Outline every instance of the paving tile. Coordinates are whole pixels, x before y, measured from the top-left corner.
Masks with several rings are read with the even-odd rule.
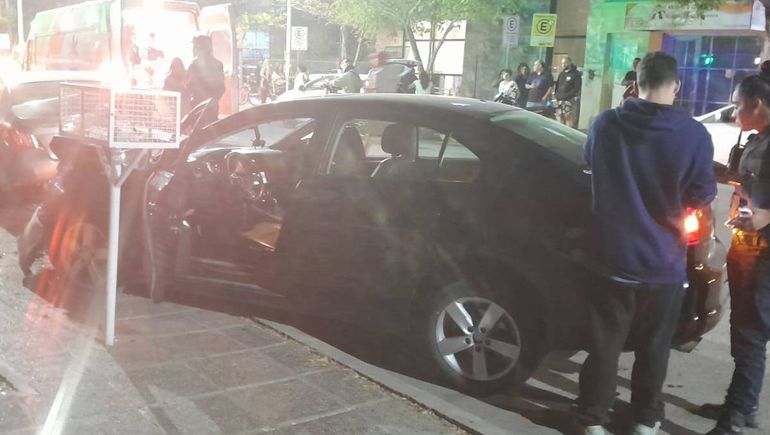
[[[370,422],[370,426],[375,433],[398,434],[458,434],[465,433],[455,426],[437,416],[431,412],[401,398],[395,397],[361,409],[363,414]]]
[[[61,354],[66,352],[68,349],[56,340],[46,335],[41,334],[38,332],[12,332],[0,334],[0,349],[2,349],[4,355],[12,355],[17,358],[22,358],[26,360],[32,360],[52,355]]]
[[[186,359],[239,351],[248,347],[239,342],[216,332],[194,332],[192,333],[161,337],[157,337],[154,341],[159,346],[170,353],[177,359]]]
[[[140,408],[125,412],[111,412],[79,419],[69,419],[64,424],[62,434],[67,435],[97,434],[102,435],[121,435],[125,434],[140,435],[161,435],[166,433],[155,421],[151,411],[147,408]]]
[[[25,406],[14,396],[0,396],[0,431],[5,431],[13,429],[22,428],[33,425],[34,421],[29,416]]]
[[[192,401],[184,401],[176,404],[162,407],[152,407],[151,409],[157,421],[166,433],[174,435],[206,435],[223,433],[217,422],[210,417],[205,411],[199,408],[197,404]]]
[[[122,336],[131,336],[136,335],[151,336],[186,333],[192,330],[205,329],[197,323],[197,317],[193,311],[184,311],[156,315],[148,317],[141,317],[125,319],[119,319],[117,323],[117,335]]]
[[[245,318],[212,311],[201,310],[197,310],[190,313],[197,323],[205,328],[212,328],[210,329],[236,326],[241,326],[253,324],[252,320]]]
[[[376,384],[362,377],[351,370],[347,369],[337,369],[308,375],[303,379],[342,399],[343,402],[349,405],[356,405],[370,401],[392,397],[389,393]]]
[[[117,301],[116,308],[116,316],[119,320],[131,317],[146,316],[150,316],[195,310],[188,306],[181,305],[170,303],[154,303],[149,299],[136,296],[125,296]]]
[[[254,350],[241,352],[188,362],[190,366],[220,387],[225,388],[264,382],[290,377],[292,373],[271,359]]]
[[[166,365],[133,370],[128,372],[128,377],[133,384],[149,404],[176,402],[181,397],[186,397],[215,391],[217,387],[211,382],[199,375],[198,372],[183,363],[175,363]]]
[[[261,347],[273,344],[281,343],[285,342],[285,339],[272,331],[254,324],[249,324],[218,330],[217,332],[233,339],[249,347]]]
[[[329,396],[313,387],[299,380],[291,380],[285,382],[260,386],[242,390],[238,390],[231,393],[233,399],[245,410],[250,413],[252,417],[260,427],[271,427],[294,420],[334,411],[342,408]]]
[[[336,363],[326,357],[311,351],[310,349],[303,345],[291,341],[281,345],[260,350],[266,355],[285,367],[286,367],[297,373],[302,373],[335,367],[338,367]]]
[[[249,413],[242,409],[227,395],[221,394],[222,395],[210,396],[193,400],[198,409],[207,415],[218,427],[224,433],[233,433],[255,428],[255,423],[252,419]]]
[[[119,339],[115,346],[110,352],[115,361],[125,370],[161,364],[180,359],[175,357],[167,350],[161,347],[152,340],[140,339]]]

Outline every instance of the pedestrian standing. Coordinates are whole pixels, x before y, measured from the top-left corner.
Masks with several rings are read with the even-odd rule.
[[[298,68],[297,73],[295,76],[292,89],[295,90],[299,90],[300,87],[305,85],[310,81],[307,67],[304,65],[299,65]]]
[[[260,79],[259,92],[260,102],[264,105],[268,99],[273,99],[274,97],[272,94],[272,71],[269,59],[265,59],[262,64],[260,71]]]
[[[519,90],[519,97],[516,102],[516,106],[522,108],[526,108],[528,98],[529,94],[529,89],[526,88],[527,81],[529,77],[530,73],[529,66],[525,63],[520,63],[518,67],[516,76],[515,81]]]
[[[415,94],[420,95],[428,95],[432,94],[433,89],[433,85],[427,72],[423,70],[420,73],[418,79],[414,81],[413,86],[415,90]]]
[[[733,238],[727,261],[729,287],[731,299],[730,325],[731,329],[731,353],[735,363],[734,373],[716,426],[708,435],[742,434],[745,427],[757,428],[760,393],[765,372],[767,342],[770,338],[770,252],[767,241],[770,235],[770,131],[770,60],[762,64],[761,73],[745,78],[739,86],[736,114],[742,131],[758,130],[759,134],[751,136],[741,154],[731,153],[731,159],[738,158],[737,177],[740,184],[733,195],[728,224],[733,227]]]
[[[401,65],[389,63],[387,53],[383,52],[378,52],[369,56],[371,68],[368,74],[364,90],[367,93],[397,93],[400,80],[403,69]]]
[[[544,62],[539,60],[533,63],[533,71],[530,75],[525,86],[525,88],[529,91],[527,107],[536,107],[545,106],[549,99],[553,85],[553,78],[550,72],[546,71]]]
[[[687,285],[686,262],[687,237],[684,225],[687,207],[696,209],[708,206],[717,194],[713,168],[713,145],[706,129],[686,113],[672,107],[679,85],[676,59],[664,53],[656,52],[645,56],[638,67],[640,98],[630,98],[620,107],[600,114],[590,130],[585,151],[592,173],[593,209],[596,228],[600,229],[600,246],[606,274],[605,283],[589,290],[588,322],[590,326],[589,354],[580,373],[577,419],[586,434],[604,434],[609,412],[615,398],[619,355],[630,338],[635,357],[631,381],[631,406],[635,423],[631,434],[638,435],[656,434],[664,417],[662,387],[666,377],[671,344]]]
[[[342,89],[344,93],[360,93],[363,83],[355,69],[355,65],[346,62],[342,64],[344,73],[333,81],[332,85],[336,88]]]
[[[180,93],[180,108],[181,116],[186,115],[190,109],[190,96],[185,84],[187,72],[183,62],[180,58],[173,58],[170,64],[169,70],[164,81],[163,89],[167,91],[177,92]]]
[[[577,128],[577,123],[579,112],[579,103],[582,83],[581,74],[569,56],[562,59],[561,64],[562,70],[559,75],[555,87],[555,95],[558,119],[561,123],[572,128]]]
[[[633,69],[627,72],[621,84],[625,87],[622,99],[624,100],[630,97],[638,97],[638,91],[636,83],[637,79],[637,74],[636,70],[641,60],[640,58],[635,58],[633,62]]]
[[[275,97],[279,96],[286,91],[286,85],[287,83],[279,65],[274,68],[272,68],[271,79],[271,94]]]
[[[191,108],[208,99],[212,99],[212,105],[210,111],[205,114],[201,121],[205,124],[218,120],[219,100],[225,92],[225,81],[223,64],[214,57],[211,37],[204,35],[198,35],[193,40],[193,51],[194,59],[187,72],[186,87],[191,97]]]
[[[510,69],[503,70],[502,80],[498,86],[498,93],[494,96],[494,101],[504,103],[502,104],[514,105],[518,98],[518,87],[512,76],[513,74]]]

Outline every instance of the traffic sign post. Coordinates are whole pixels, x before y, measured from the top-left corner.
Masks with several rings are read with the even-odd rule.
[[[169,149],[178,148],[180,144],[180,94],[175,92],[130,90],[118,91],[107,87],[61,84],[60,91],[59,135],[77,140],[82,144],[95,147],[104,172],[110,184],[110,199],[107,267],[105,297],[104,341],[106,346],[113,346],[115,337],[115,318],[117,289],[121,187],[130,175],[146,159],[149,149]]]
[[[502,39],[502,45],[509,48],[517,48],[519,44],[520,16],[508,16],[503,18]]]
[[[553,47],[555,42],[557,19],[557,14],[547,14],[539,13],[533,15],[532,28],[531,33],[530,46],[544,48]]]
[[[297,51],[308,51],[308,27],[302,26],[291,26],[291,49]]]

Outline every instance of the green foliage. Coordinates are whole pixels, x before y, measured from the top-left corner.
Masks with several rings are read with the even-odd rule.
[[[372,37],[387,32],[404,32],[418,60],[425,58],[427,70],[431,72],[436,55],[452,28],[460,21],[467,20],[486,22],[492,21],[504,15],[515,13],[520,10],[522,0],[333,0],[332,10],[336,17],[337,22],[355,28],[361,35]],[[430,32],[431,45],[435,49],[423,57],[417,49],[415,34]],[[433,26],[433,32],[429,31]]]

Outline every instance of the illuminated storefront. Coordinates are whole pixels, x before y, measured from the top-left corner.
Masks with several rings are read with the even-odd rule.
[[[695,9],[655,1],[633,2],[614,0],[597,0],[592,3],[588,24],[583,93],[580,125],[585,129],[600,112],[620,103],[624,88],[620,83],[635,57],[640,57],[649,51],[664,50],[679,60],[682,88],[677,104],[695,115],[703,114],[729,103],[731,93],[742,78],[756,70],[764,36],[764,8],[758,1],[742,0],[728,1],[717,10],[706,12],[702,17]]]

